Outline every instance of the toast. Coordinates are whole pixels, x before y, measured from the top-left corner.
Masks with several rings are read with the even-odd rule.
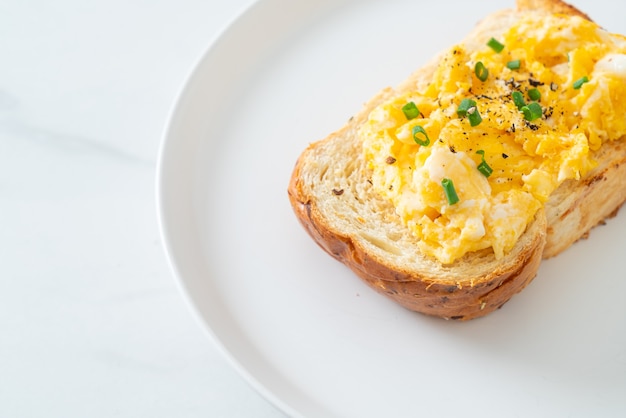
[[[442,262],[435,257],[424,254],[415,235],[399,215],[393,203],[373,187],[371,166],[363,151],[363,141],[359,133],[373,111],[383,103],[410,90],[424,90],[428,88],[444,55],[442,54],[412,74],[396,88],[386,88],[374,97],[340,129],[322,140],[309,145],[298,158],[288,186],[288,195],[295,214],[304,228],[323,250],[347,266],[372,288],[410,310],[446,319],[467,320],[483,316],[499,308],[534,279],[542,259],[557,255],[579,239],[586,237],[591,229],[616,213],[626,197],[626,142],[618,138],[612,138],[590,153],[595,165],[579,178],[565,179],[550,195],[509,250],[498,257],[490,247],[468,252],[452,262]],[[486,40],[499,36],[526,13],[533,13],[535,17],[557,13],[589,19],[587,15],[560,0],[518,0],[516,9],[499,11],[483,19],[461,44],[470,51],[484,47]]]

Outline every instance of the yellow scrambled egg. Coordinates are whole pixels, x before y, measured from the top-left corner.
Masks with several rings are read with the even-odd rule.
[[[373,173],[371,180],[376,191],[394,204],[398,214],[419,240],[420,251],[448,264],[469,252],[491,248],[498,259],[511,250],[535,215],[556,188],[566,179],[579,179],[595,165],[589,151],[598,149],[602,142],[626,136],[626,37],[609,33],[590,21],[563,15],[540,17],[530,15],[515,24],[501,37],[470,53],[460,44],[449,50],[437,69],[431,83],[422,91],[413,91],[394,98],[374,109],[360,131],[366,158]]]

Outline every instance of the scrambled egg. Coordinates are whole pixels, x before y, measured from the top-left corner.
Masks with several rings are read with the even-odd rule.
[[[497,39],[493,39],[481,49],[471,52],[458,45],[449,50],[438,67],[431,82],[424,91],[413,91],[394,98],[374,109],[359,133],[372,175],[373,186],[380,195],[392,202],[403,221],[418,238],[421,251],[445,264],[451,263],[469,252],[491,248],[497,258],[503,257],[514,245],[554,190],[565,180],[582,178],[595,164],[589,151],[598,149],[603,142],[626,135],[626,37],[609,33],[590,21],[565,15],[542,17],[528,14]],[[443,179],[452,183],[451,190],[442,185]],[[473,100],[462,104],[463,99]]]

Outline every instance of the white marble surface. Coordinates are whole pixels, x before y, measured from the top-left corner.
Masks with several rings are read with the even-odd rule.
[[[155,172],[159,146],[168,115],[188,74],[209,44],[253,0],[59,0],[55,2],[36,0],[32,1],[3,1],[0,5],[0,371],[0,417],[283,417],[281,413],[255,392],[214,347],[185,304],[167,264],[158,229],[155,205]]]

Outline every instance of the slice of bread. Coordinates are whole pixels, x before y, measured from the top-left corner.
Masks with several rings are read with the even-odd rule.
[[[389,98],[415,88],[424,88],[432,77],[440,57],[435,57],[430,63],[418,70],[395,89],[387,88],[369,101],[344,127],[318,142],[311,144],[300,156],[295,166],[288,189],[289,199],[296,215],[310,236],[328,253],[349,267],[372,288],[411,310],[448,319],[465,320],[483,316],[499,308],[515,294],[523,289],[536,275],[542,258],[556,255],[587,234],[591,228],[616,212],[626,197],[626,143],[619,141],[607,142],[594,156],[599,165],[580,181],[567,181],[560,186],[508,254],[497,261],[491,249],[469,253],[448,266],[421,254],[415,238],[402,222],[391,203],[373,190],[358,131],[372,110]],[[558,0],[518,0],[517,9],[500,11],[485,18],[464,41],[468,49],[481,47],[492,36],[497,37],[524,13],[568,13],[587,17],[575,8]]]

